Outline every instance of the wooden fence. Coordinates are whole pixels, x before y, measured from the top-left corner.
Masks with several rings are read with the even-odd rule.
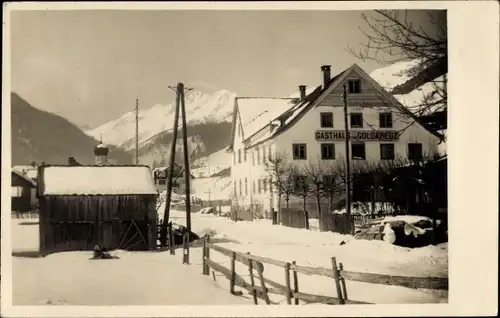
[[[231,220],[236,221],[253,221],[254,217],[253,215],[253,211],[250,209],[246,209],[239,207],[232,207],[231,210],[230,216]]]
[[[318,303],[335,305],[354,304],[370,304],[365,302],[349,300],[346,286],[346,280],[368,283],[401,286],[406,288],[448,290],[448,278],[426,277],[410,277],[348,271],[344,270],[342,263],[337,263],[336,258],[331,257],[332,268],[302,266],[292,262],[286,262],[258,256],[233,251],[211,243],[208,236],[203,241],[203,275],[209,275],[211,269],[215,281],[215,271],[223,274],[229,281],[229,290],[232,295],[242,295],[242,291],[236,291],[235,286],[240,287],[248,291],[253,297],[254,304],[258,304],[258,299],[264,300],[265,304],[273,304],[268,294],[277,294],[285,296],[288,305],[299,305],[299,301],[306,303]],[[299,291],[298,273],[309,275],[317,275],[333,279],[333,283],[336,290],[336,297],[304,293]],[[280,283],[264,277],[264,264],[276,266],[282,268],[284,272],[285,282]],[[230,258],[230,268],[225,267],[211,260],[211,251],[215,251]],[[236,261],[248,266],[249,282],[236,273]],[[256,275],[260,283],[256,285]]]
[[[281,225],[289,227],[298,228],[302,228],[309,229],[309,217],[308,212],[300,209],[285,208],[281,208]]]
[[[338,233],[343,234],[350,234],[350,229],[354,230],[354,220],[351,216],[348,219],[347,214],[326,213],[322,215],[323,227],[320,231],[329,231]]]

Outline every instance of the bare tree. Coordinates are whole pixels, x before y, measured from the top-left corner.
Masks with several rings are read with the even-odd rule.
[[[294,178],[293,182],[292,193],[293,195],[301,198],[303,203],[303,210],[306,211],[307,209],[307,199],[309,196],[311,192],[309,191],[311,190],[310,183],[307,176],[305,175],[304,171],[302,171],[296,167],[294,167],[293,170],[293,176]]]
[[[291,196],[293,192],[293,188],[296,172],[296,168],[287,161],[287,156],[284,154],[277,154],[274,156],[269,158],[266,162],[266,170],[270,177],[270,183],[272,187],[276,191],[278,198],[278,209],[277,213],[278,217],[278,225],[281,220],[281,201],[282,197],[285,200],[287,209],[289,206],[289,201]]]
[[[328,212],[332,212],[333,210],[334,199],[344,194],[345,192],[345,183],[343,167],[340,166],[336,160],[335,163],[325,163],[323,170],[323,176],[322,187],[323,195],[328,198]]]
[[[367,40],[357,52],[348,47],[348,51],[360,60],[374,60],[382,64],[390,64],[405,60],[413,60],[417,62],[404,72],[411,80],[393,89],[393,94],[405,94],[425,83],[432,83],[432,89],[423,95],[421,102],[414,111],[417,116],[447,110],[447,96],[446,81],[448,48],[447,47],[447,16],[445,10],[427,11],[427,19],[419,19],[419,24],[410,15],[421,14],[424,12],[403,10],[375,10],[375,14],[361,14],[366,26],[360,28]]]
[[[308,185],[307,187],[308,193],[314,197],[316,204],[318,214],[319,226],[320,230],[323,230],[323,212],[321,206],[321,199],[324,195],[324,177],[325,173],[324,168],[324,164],[320,162],[316,164],[310,162],[304,166],[305,177],[306,177],[305,181]]]

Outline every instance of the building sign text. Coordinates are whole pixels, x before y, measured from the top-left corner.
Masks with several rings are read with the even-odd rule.
[[[348,131],[348,139],[352,140],[363,141],[397,141],[399,138],[399,132],[395,131]],[[345,131],[339,130],[319,130],[315,132],[315,139],[318,141],[338,141],[345,140]]]

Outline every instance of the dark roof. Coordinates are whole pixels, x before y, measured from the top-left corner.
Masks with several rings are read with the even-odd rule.
[[[448,68],[447,57],[443,57],[430,66],[423,70],[413,77],[404,83],[400,84],[393,88],[392,93],[398,95],[404,95],[409,93],[413,91],[419,87],[429,82],[431,82],[437,78],[444,75],[448,72]]]
[[[30,185],[30,186],[35,187],[36,187],[36,182],[27,176],[17,171],[13,170],[12,169],[12,174],[13,174],[20,178]]]

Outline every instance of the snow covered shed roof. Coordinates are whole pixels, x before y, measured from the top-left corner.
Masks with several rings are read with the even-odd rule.
[[[157,190],[154,183],[149,167],[145,166],[45,166],[41,168],[39,184],[40,184],[40,195],[44,196],[47,195],[150,195],[157,194]]]
[[[37,168],[30,165],[17,165],[12,167],[13,170],[18,172],[32,179],[36,179],[38,171]]]
[[[26,175],[18,171],[13,169],[12,172],[13,176],[11,177],[15,178],[15,177],[19,178],[19,180],[25,184],[31,187],[36,187],[36,182]],[[13,179],[12,181],[14,181]]]

